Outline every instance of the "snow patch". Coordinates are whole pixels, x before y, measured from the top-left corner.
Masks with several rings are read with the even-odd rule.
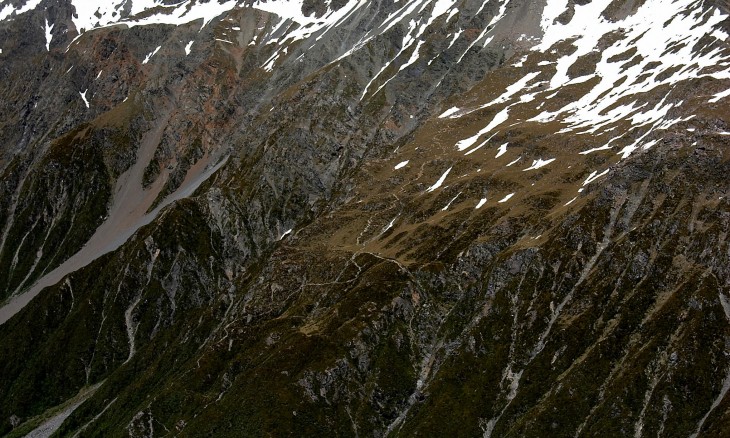
[[[34,9],[40,4],[42,0],[29,0],[26,4],[22,6],[17,9],[11,4],[6,5],[0,12],[0,21],[4,20],[14,13],[16,17],[19,15]]]
[[[727,52],[720,46],[705,50],[701,47],[713,47],[708,43],[701,43],[702,39],[709,36],[722,42],[727,41],[728,35],[716,26],[728,17],[717,9],[704,9],[703,3],[692,0],[646,0],[635,13],[620,21],[610,22],[601,15],[613,0],[596,0],[584,5],[576,5],[573,20],[564,25],[554,21],[566,8],[566,0],[547,0],[541,23],[544,33],[542,41],[531,50],[542,53],[548,52],[557,42],[570,40],[576,48],[574,52],[556,60],[555,71],[545,92],[556,92],[566,85],[595,81],[582,98],[569,102],[557,111],[545,112],[530,120],[544,123],[561,119],[570,124],[561,133],[577,130],[587,133],[595,133],[606,128],[610,125],[629,118],[635,127],[647,127],[651,129],[666,129],[679,121],[667,118],[669,110],[682,104],[663,101],[653,106],[639,105],[645,94],[659,87],[671,86],[681,81],[701,78],[730,79],[730,70],[716,70],[717,65],[729,58]],[[580,57],[596,51],[600,40],[610,34],[622,34],[622,38],[601,51],[601,58],[596,67],[596,74],[572,79],[568,76],[568,70]],[[638,64],[624,68],[625,62],[608,62],[614,57],[630,49],[635,49]],[[730,90],[713,96],[710,104],[730,95]],[[661,67],[647,73],[646,66],[658,62]],[[674,73],[668,76],[661,74],[673,69]],[[621,152],[627,157],[632,148]]]
[[[160,50],[161,46],[158,46],[155,50],[148,54],[144,60],[143,60],[142,64],[147,64],[154,55]]]
[[[478,133],[473,136],[463,140],[457,142],[456,146],[459,151],[465,150],[473,146],[481,136],[490,132],[495,128],[506,121],[509,116],[509,107],[505,108],[495,115],[491,122],[484,128],[479,131]]]
[[[409,161],[409,159],[398,164],[394,167],[394,170],[398,170],[402,168],[403,168],[408,165]]]
[[[495,158],[498,158],[503,155],[507,152],[508,143],[504,143],[504,144],[500,146]]]
[[[452,169],[452,167],[451,167],[445,171],[436,183],[427,189],[426,192],[432,192],[437,189],[441,187],[446,178]]]
[[[583,184],[584,187],[588,184],[605,175],[609,172],[610,169],[607,169],[600,173],[600,174],[596,171],[592,172],[588,177]]]
[[[72,0],[77,13],[72,19],[79,34],[90,30],[119,22],[132,27],[141,25],[162,24],[181,25],[202,19],[201,29],[215,18],[233,9],[237,4],[238,0],[231,0],[221,3],[214,1],[204,3],[192,0],[184,0],[178,3],[166,5],[157,0],[134,0],[131,4],[130,17],[119,21],[119,12],[126,2],[119,1],[113,2],[101,2],[90,0]],[[153,8],[161,8],[158,12],[136,20],[136,16]]]
[[[611,147],[607,145],[603,145],[605,146],[602,146],[583,151],[578,154],[583,155],[587,155],[591,153],[600,151],[605,150],[609,150],[612,148]]]
[[[87,99],[86,94],[88,90],[88,89],[81,92],[79,92],[79,93],[85,104],[87,108],[90,108],[90,105],[88,100]]]
[[[448,118],[452,116],[460,111],[460,108],[459,108],[455,106],[447,110],[437,117],[440,118]]]
[[[513,67],[515,67],[519,68],[523,66],[525,61],[527,60],[528,56],[523,56],[519,61],[514,64],[513,63]]]
[[[46,47],[47,51],[50,51],[50,44],[53,38],[52,31],[56,24],[51,24],[50,26],[47,19],[45,19],[45,29]]]
[[[549,164],[554,161],[555,161],[555,158],[550,159],[546,160],[542,160],[541,158],[537,160],[534,160],[531,166],[523,170],[524,171],[535,170],[545,166]]]
[[[710,103],[716,103],[722,99],[726,97],[730,96],[730,89],[729,89],[722,92],[715,94],[713,98],[708,101]]]
[[[455,196],[455,197],[451,199],[447,205],[440,210],[442,211],[447,211],[448,209],[452,204],[461,194],[461,192]]]
[[[504,198],[497,202],[501,203],[504,203],[508,201],[510,199],[516,194],[514,193],[513,193],[506,195]]]

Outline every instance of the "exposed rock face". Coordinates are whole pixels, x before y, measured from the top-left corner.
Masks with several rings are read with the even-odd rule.
[[[0,1],[0,242],[0,433],[19,437],[36,429],[64,435],[367,436],[722,436],[730,427],[730,282],[729,125],[730,52],[726,1],[601,0],[271,1],[112,2],[91,7],[77,0]]]

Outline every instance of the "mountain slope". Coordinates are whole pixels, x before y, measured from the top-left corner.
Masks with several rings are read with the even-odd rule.
[[[186,2],[122,1],[101,6],[74,0],[11,1],[0,2],[0,78],[4,119],[0,123],[0,294],[6,301],[0,311],[0,433],[21,436],[62,411],[70,416],[55,427],[59,435],[362,435],[565,436],[722,435],[728,426],[730,289],[728,171],[730,55],[727,2],[668,0],[523,1],[519,0]]]

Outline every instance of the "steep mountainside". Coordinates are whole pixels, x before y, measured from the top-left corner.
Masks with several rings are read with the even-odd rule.
[[[723,0],[113,0],[0,0],[0,329],[0,436],[121,436],[727,436],[730,429],[730,83],[730,4]]]

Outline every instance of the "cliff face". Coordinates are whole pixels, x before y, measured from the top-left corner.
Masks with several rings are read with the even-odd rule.
[[[729,118],[730,60],[728,6],[725,1],[603,0],[232,1],[145,2],[127,0],[100,5],[74,0],[0,0],[0,299],[0,433],[19,437],[32,431],[74,436],[445,435],[472,436],[722,436],[730,427],[730,289]]]

